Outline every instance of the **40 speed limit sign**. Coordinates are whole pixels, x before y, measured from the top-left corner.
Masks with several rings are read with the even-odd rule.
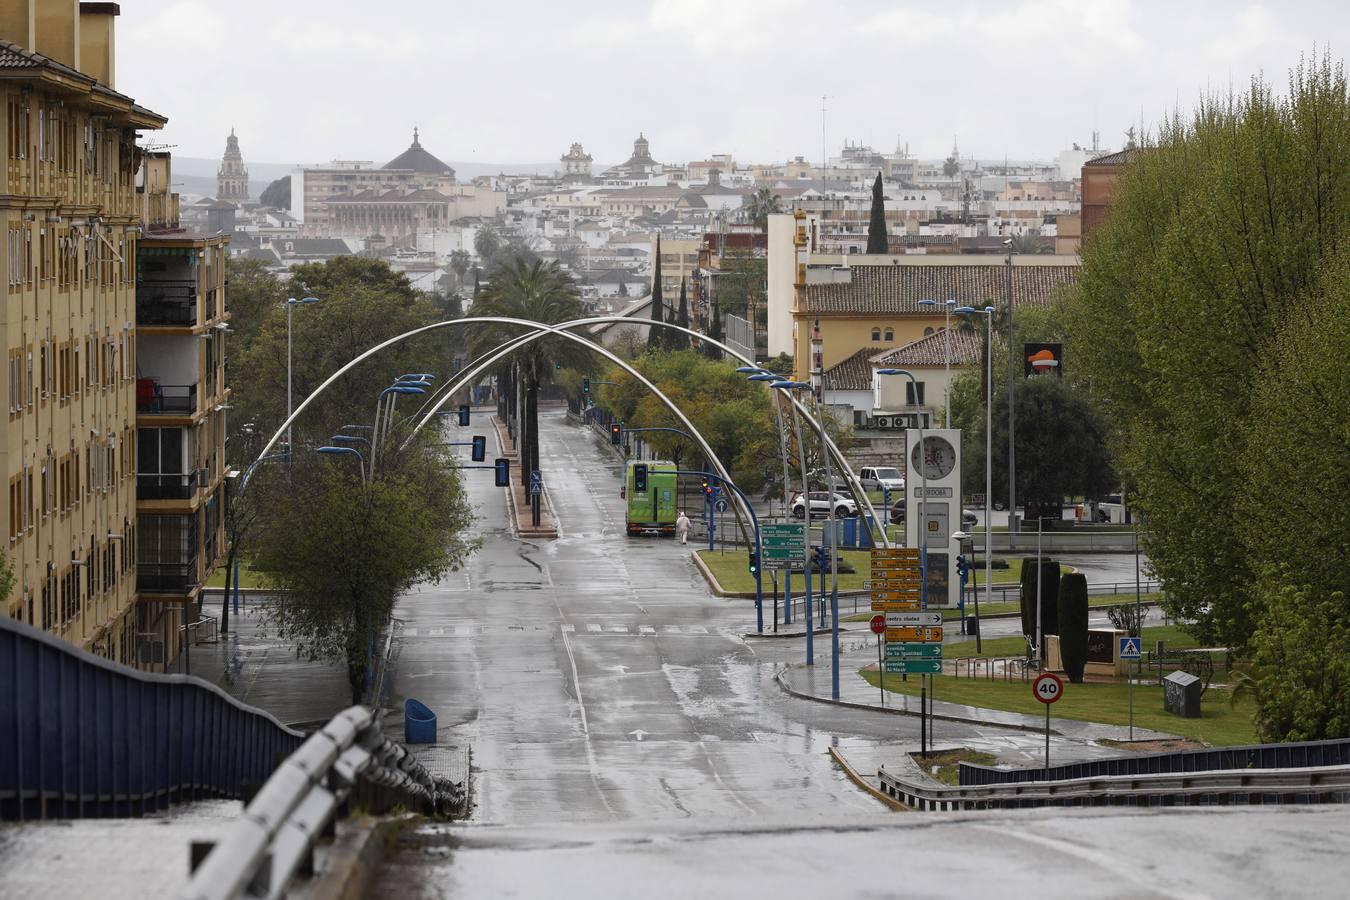
[[[1063,694],[1063,680],[1053,673],[1043,673],[1034,680],[1032,686],[1033,694],[1037,700],[1047,705],[1055,703]]]

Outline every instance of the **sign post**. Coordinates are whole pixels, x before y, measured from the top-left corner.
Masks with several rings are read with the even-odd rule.
[[[1119,641],[1119,658],[1123,661],[1139,661],[1142,656],[1142,637],[1121,637]],[[1127,690],[1129,710],[1129,739],[1133,741],[1133,678],[1131,678],[1127,666]]]
[[[1050,706],[1063,696],[1063,681],[1057,676],[1049,671],[1038,676],[1033,682],[1032,687],[1034,697],[1045,705],[1046,714],[1045,737],[1045,767],[1048,776],[1050,739]]]
[[[882,642],[886,629],[886,616],[878,614],[871,617],[869,625],[871,630],[876,636],[878,659],[879,684],[882,706],[885,707],[886,703],[884,683],[885,667],[882,655]]]

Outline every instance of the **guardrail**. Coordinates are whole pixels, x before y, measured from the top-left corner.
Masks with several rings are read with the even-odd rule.
[[[19,621],[0,617],[0,819],[21,821],[53,818],[134,817],[205,797],[240,797],[250,784],[262,784],[281,757],[300,746],[304,735],[284,726],[266,712],[244,705],[215,686],[189,676],[142,673],[93,655]]]
[[[1088,761],[1042,769],[1003,769],[962,762],[959,768],[961,785],[999,784],[1103,776],[1130,776],[1203,771],[1269,769],[1338,766],[1350,766],[1350,740],[1320,741],[1254,745],[1137,755]]]
[[[890,797],[919,811],[940,811],[1057,806],[1145,805],[1150,806],[1291,803],[1342,803],[1350,801],[1350,764],[1338,766],[1107,776],[956,787],[896,775],[883,768],[878,772],[882,791]]]
[[[464,786],[430,775],[402,746],[384,737],[373,709],[356,705],[335,716],[285,760],[247,804],[243,814],[219,843],[194,842],[190,853],[194,866],[189,885],[180,896],[186,900],[231,900],[238,897],[282,897],[293,878],[314,874],[316,845],[335,834],[337,821],[356,803],[374,814],[385,814],[397,806],[427,814],[445,815],[460,810],[466,798]]]

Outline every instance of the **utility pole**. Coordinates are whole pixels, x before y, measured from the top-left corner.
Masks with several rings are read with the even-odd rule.
[[[1010,237],[1007,242],[1008,252],[1005,263],[1006,275],[1005,295],[1007,312],[1007,338],[1009,343],[1008,360],[1008,449],[1009,533],[1019,532],[1016,513],[1015,470],[1015,361],[1017,356],[1014,337],[1013,286],[1013,254]]]

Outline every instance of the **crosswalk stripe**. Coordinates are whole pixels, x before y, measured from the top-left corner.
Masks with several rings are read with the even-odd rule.
[[[611,633],[628,633],[628,627],[624,625],[610,625],[606,630]]]
[[[572,624],[562,624],[562,631],[566,633],[575,633],[575,626]]]
[[[586,626],[588,633],[598,633],[602,630],[600,625],[596,624],[589,624]]]
[[[648,626],[640,626],[640,634],[655,634],[656,632],[655,628]]]

